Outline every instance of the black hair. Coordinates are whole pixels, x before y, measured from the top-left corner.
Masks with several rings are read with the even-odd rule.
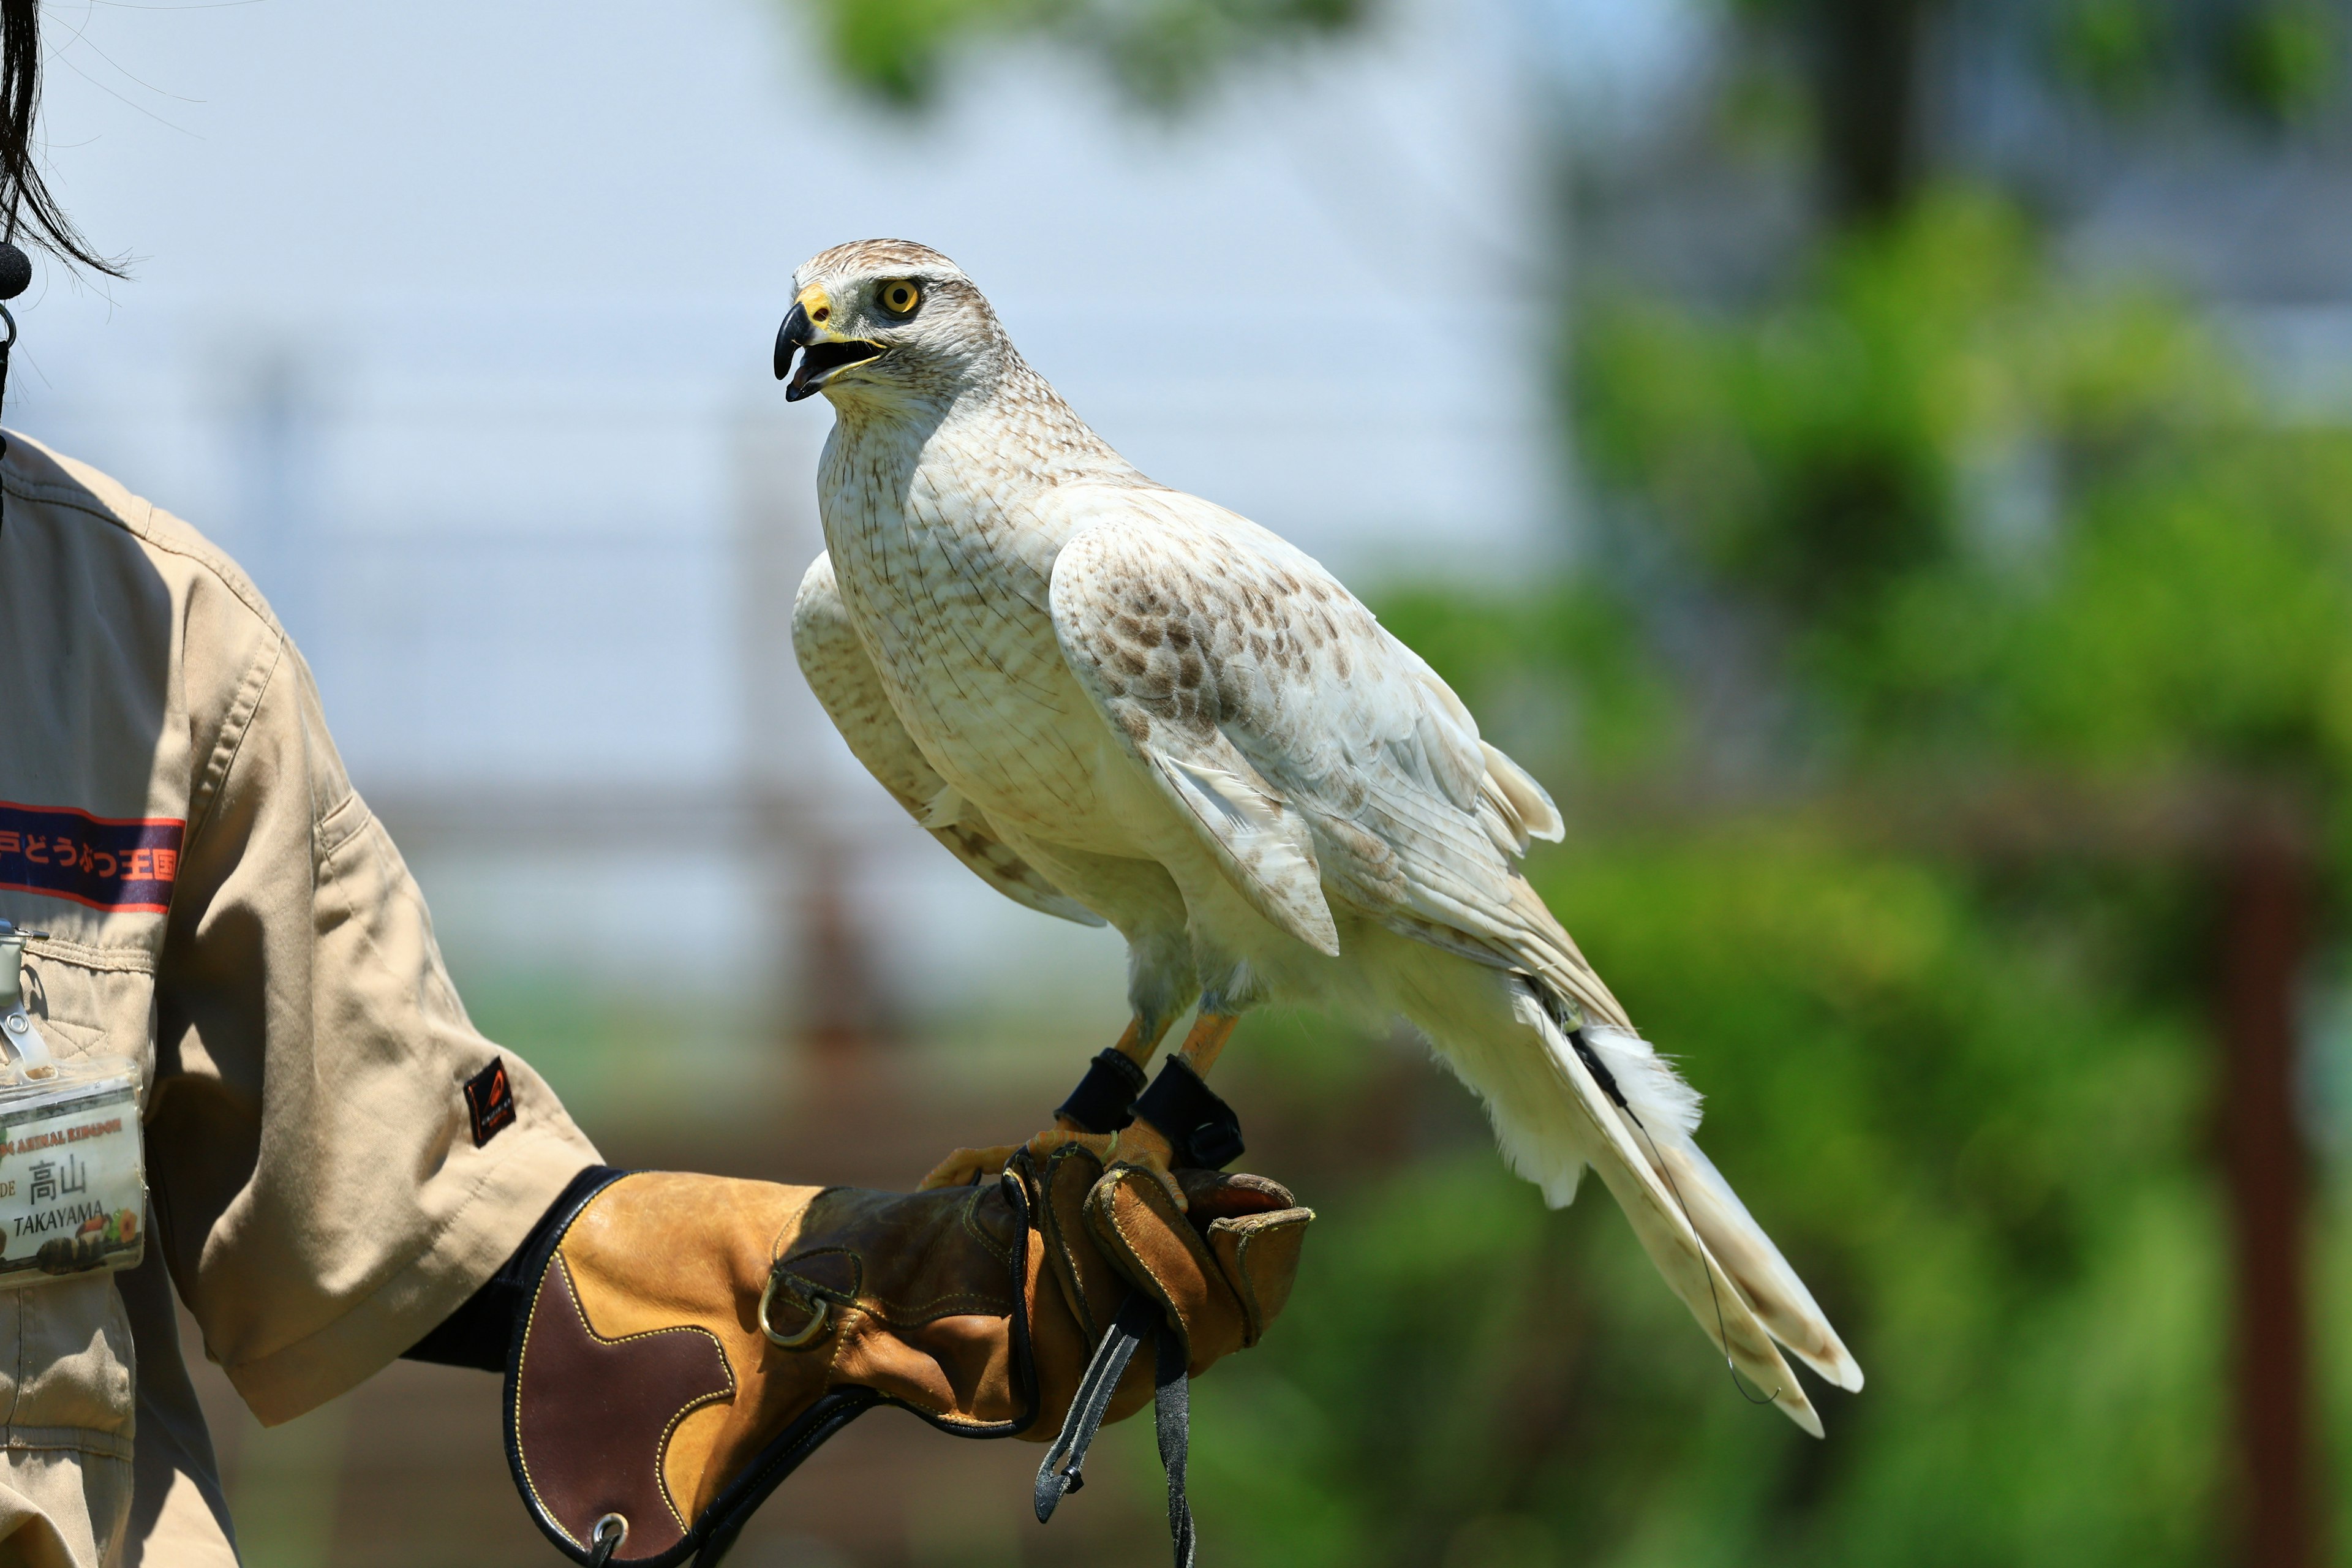
[[[63,261],[110,276],[124,277],[122,264],[100,256],[62,210],[35,162],[34,128],[39,101],[41,57],[38,0],[0,0],[0,200],[6,207],[5,238],[44,248]]]

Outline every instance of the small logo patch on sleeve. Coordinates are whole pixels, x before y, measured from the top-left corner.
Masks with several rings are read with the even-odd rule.
[[[502,1058],[494,1058],[487,1067],[465,1083],[464,1091],[468,1109],[474,1143],[478,1148],[516,1120],[516,1110],[509,1080]]]

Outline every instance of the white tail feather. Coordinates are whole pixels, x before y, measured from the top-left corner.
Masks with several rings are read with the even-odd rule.
[[[1627,1030],[1606,1025],[1588,1025],[1583,1031],[1584,1039],[1608,1069],[1633,1111],[1652,1132],[1662,1135],[1668,1127],[1686,1140],[1699,1126],[1702,1097],[1642,1037]]]
[[[1553,1066],[1572,1097],[1588,1133],[1584,1153],[1623,1209],[1645,1250],[1675,1292],[1741,1375],[1811,1436],[1822,1436],[1820,1418],[1744,1294],[1696,1231],[1622,1116],[1536,995],[1522,990],[1518,1018],[1538,1030]],[[1671,1121],[1675,1105],[1683,1117],[1696,1118],[1696,1098],[1651,1051],[1635,1054],[1620,1045],[1645,1094]],[[1670,1081],[1683,1089],[1679,1099],[1664,1090],[1659,1080]],[[1675,1137],[1686,1143],[1687,1134],[1675,1128]]]
[[[1698,1121],[1699,1097],[1649,1045],[1625,1028],[1587,1026],[1584,1044],[1641,1122],[1639,1130],[1601,1088],[1531,977],[1468,965],[1433,947],[1381,933],[1391,945],[1370,972],[1382,981],[1380,1005],[1404,1013],[1427,1033],[1443,1060],[1486,1102],[1505,1160],[1558,1208],[1572,1200],[1587,1164],[1598,1170],[1661,1274],[1751,1389],[1768,1394],[1800,1426],[1819,1436],[1820,1419],[1773,1342],[1776,1336],[1824,1376],[1843,1387],[1859,1388],[1862,1375],[1805,1289],[1690,1137]]]
[[[1702,1150],[1687,1139],[1660,1139],[1659,1152],[1698,1233],[1738,1287],[1772,1336],[1829,1382],[1851,1393],[1864,1386],[1863,1372],[1827,1321],[1807,1288]]]
[[[1642,1037],[1609,1025],[1585,1025],[1585,1038],[1651,1136],[1651,1166],[1666,1179],[1696,1230],[1769,1331],[1821,1375],[1851,1393],[1863,1387],[1863,1373],[1801,1280],[1707,1155],[1690,1138],[1698,1129],[1698,1095]]]
[[[1681,1204],[1696,1231],[1773,1337],[1833,1384],[1852,1392],[1863,1387],[1863,1373],[1792,1268],[1692,1137],[1699,1122],[1699,1096],[1646,1041],[1629,1031],[1609,1026],[1587,1026],[1582,1037],[1610,1072],[1651,1140],[1643,1151]]]

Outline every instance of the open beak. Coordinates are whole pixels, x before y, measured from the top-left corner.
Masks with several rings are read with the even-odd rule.
[[[796,301],[781,326],[774,350],[774,371],[778,380],[789,380],[786,391],[787,402],[797,402],[821,390],[836,374],[850,367],[877,359],[887,351],[883,345],[865,340],[827,338],[813,322],[804,306]],[[796,372],[792,365],[794,351],[803,351]]]

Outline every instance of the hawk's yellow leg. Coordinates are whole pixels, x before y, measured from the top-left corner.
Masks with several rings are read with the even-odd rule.
[[[1168,1173],[1172,1149],[1168,1138],[1139,1116],[1126,1130],[1102,1136],[1060,1125],[1033,1138],[1027,1146],[1038,1157],[1065,1143],[1079,1142],[1095,1151],[1105,1162],[1124,1161],[1143,1165],[1160,1173],[1181,1208],[1188,1206],[1179,1185]],[[1195,1072],[1204,1078],[1232,1036],[1239,1018],[1232,1014],[1203,1014],[1197,1017],[1179,1052]]]
[[[963,1148],[953,1151],[924,1177],[918,1190],[970,1184],[1000,1173],[1015,1152],[1024,1145],[1017,1143],[982,1148]],[[1141,1067],[1148,1064],[1170,1026],[1165,1021],[1148,1030],[1140,1018],[1131,1020],[1114,1047]],[[1029,1141],[1029,1146],[1041,1154],[1060,1143],[1073,1140],[1090,1143],[1098,1152],[1118,1135],[1104,1137],[1085,1133],[1076,1124],[1057,1116],[1055,1127]],[[1160,1141],[1159,1161],[1164,1167],[1166,1144]],[[1189,1051],[1192,1041],[1189,1036],[1185,1046]]]

